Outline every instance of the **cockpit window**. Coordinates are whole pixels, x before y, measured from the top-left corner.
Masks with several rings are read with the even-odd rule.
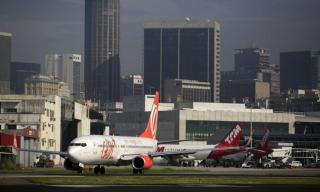
[[[79,146],[86,147],[88,145],[85,143],[70,143],[69,147],[70,146]]]

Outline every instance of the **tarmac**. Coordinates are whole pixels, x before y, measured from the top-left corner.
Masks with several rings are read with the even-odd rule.
[[[44,185],[29,183],[25,178],[32,177],[85,177],[82,175],[59,174],[55,175],[49,174],[48,175],[44,174],[10,173],[0,173],[0,192],[8,192],[19,191],[24,192],[35,192],[39,191],[44,192],[69,192],[73,191],[80,192],[103,192],[111,191],[115,192],[119,191],[124,192],[129,191],[127,192],[140,191],[138,192],[151,191],[155,192],[164,191],[168,192],[172,191],[176,192],[181,191],[185,192],[194,191],[206,191],[225,192],[229,191],[262,192],[271,191],[273,192],[282,191],[298,192],[305,191],[311,192],[315,191],[320,192],[320,184],[310,185],[296,185],[298,184],[290,185]],[[197,175],[216,176],[268,176],[275,177],[279,176],[306,177],[320,177],[320,169],[301,168],[293,169],[276,169],[234,168],[224,168],[220,167],[214,168],[198,167],[200,168],[180,167],[169,167],[174,170],[186,170],[186,172],[169,174],[167,172],[163,174],[159,173],[146,175],[174,175],[193,176]],[[191,170],[199,170],[194,172],[188,172]],[[155,169],[161,169],[161,167],[155,167]],[[119,174],[122,175],[129,175],[127,174]]]
[[[157,192],[163,191],[168,192],[181,192],[179,191],[187,192],[191,191],[204,192],[210,191],[221,192],[232,192],[236,191],[251,192],[283,192],[287,191],[294,192],[300,192],[304,191],[313,192],[319,192],[320,188],[320,185],[178,185],[174,185],[170,186],[162,185],[159,186],[155,185],[126,185],[114,186],[110,185],[102,186],[78,185],[74,186],[67,186],[63,185],[59,186],[33,185],[18,185],[14,186],[10,185],[0,185],[1,192],[11,192],[15,191],[24,192],[74,192],[72,191],[81,192],[119,192]]]

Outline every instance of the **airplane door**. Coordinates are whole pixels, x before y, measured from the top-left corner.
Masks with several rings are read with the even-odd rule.
[[[97,154],[98,147],[96,142],[93,142],[93,154]]]

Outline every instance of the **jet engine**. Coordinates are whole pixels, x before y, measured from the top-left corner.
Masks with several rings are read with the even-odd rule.
[[[64,162],[64,168],[70,170],[74,170],[75,171],[80,169],[79,163],[75,163],[73,162],[68,158],[66,158]]]
[[[153,162],[152,158],[147,155],[141,155],[136,157],[132,160],[132,164],[133,168],[138,170],[145,169],[150,169],[152,166]]]

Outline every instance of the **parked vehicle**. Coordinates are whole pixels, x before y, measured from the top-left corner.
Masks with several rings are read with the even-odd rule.
[[[246,163],[244,163],[240,166],[243,168],[250,168],[254,167],[254,163],[250,161]]]
[[[270,160],[263,162],[263,165],[262,163],[263,168],[274,168],[275,166],[275,160]]]
[[[293,161],[288,165],[292,168],[295,168],[302,167],[302,163],[299,161]]]
[[[320,161],[316,162],[310,163],[305,166],[307,168],[319,168],[320,166]]]

